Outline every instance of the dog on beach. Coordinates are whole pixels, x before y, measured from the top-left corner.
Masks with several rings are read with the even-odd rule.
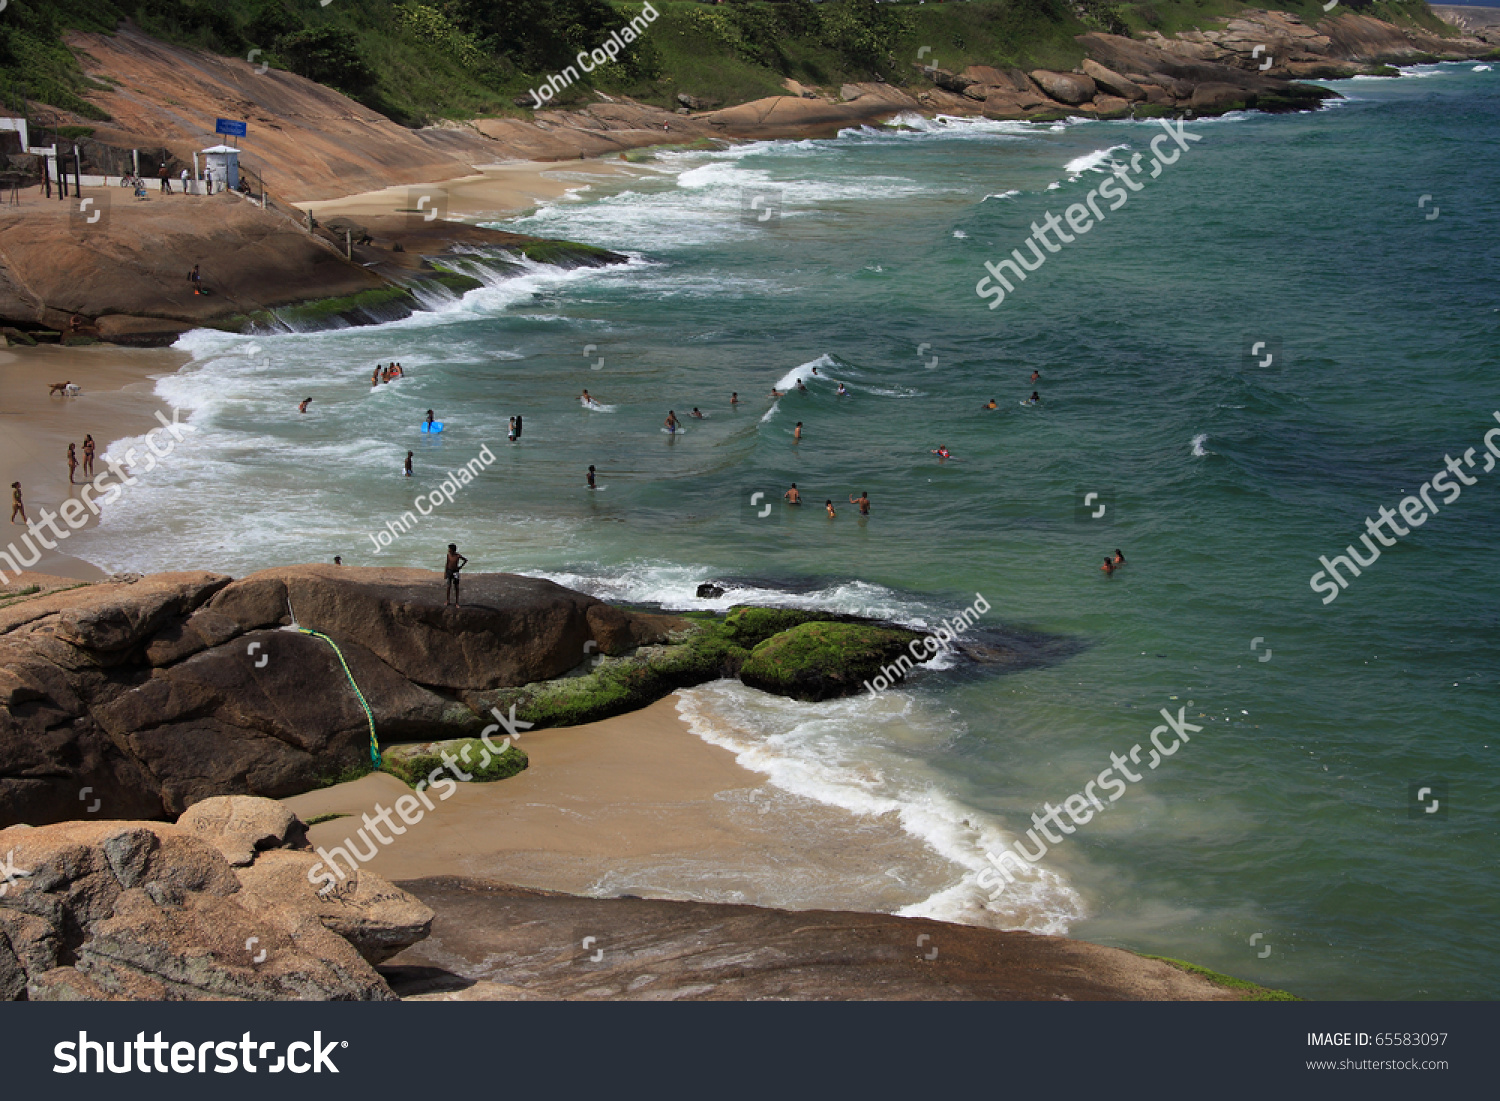
[[[78,392],[78,388],[69,381],[59,383],[50,384],[49,392],[49,396],[61,394],[66,395]]]

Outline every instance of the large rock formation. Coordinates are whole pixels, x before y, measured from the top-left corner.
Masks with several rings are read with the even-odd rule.
[[[207,573],[164,574],[43,594],[0,610],[0,825],[80,818],[158,818],[179,813],[208,796],[238,794],[278,797],[304,791],[368,761],[369,721],[348,676],[368,701],[380,738],[396,741],[441,740],[480,733],[490,702],[480,695],[558,677],[597,653],[618,654],[664,639],[680,621],[621,610],[547,581],[502,574],[466,577],[463,607],[446,607],[440,577],[422,570],[307,566],[264,571],[237,581]],[[288,629],[290,614],[337,643]]]
[[[817,911],[790,912],[747,906],[632,898],[581,898],[468,879],[431,878],[401,884],[436,912],[431,938],[392,958],[382,972],[402,999],[475,1001],[543,999],[678,1000],[1192,1000],[1293,999],[1287,994],[1222,981],[1121,950],[1062,938],[978,928],[883,914]]]
[[[0,832],[4,874],[0,887],[0,1000],[394,1000],[373,966],[426,936],[434,914],[423,903],[369,872],[361,870],[347,888],[322,898],[307,877],[307,868],[320,859],[306,848],[303,825],[276,803],[256,798],[213,799],[196,807],[175,826],[154,822],[76,822],[39,827],[15,826]]]

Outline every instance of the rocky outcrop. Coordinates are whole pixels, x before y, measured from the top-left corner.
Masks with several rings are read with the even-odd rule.
[[[1097,92],[1097,87],[1092,79],[1085,75],[1054,72],[1046,70],[1036,70],[1030,73],[1030,77],[1044,93],[1055,101],[1075,106],[1092,100]]]
[[[829,622],[807,622],[778,633],[755,646],[740,668],[740,680],[749,686],[806,701],[818,701],[857,693],[865,682],[877,678],[883,667],[896,669],[893,680],[899,680],[917,660],[927,660],[927,653],[916,659],[906,651],[920,636],[914,632],[867,625]]]
[[[684,621],[619,609],[543,580],[500,574],[466,577],[463,607],[445,607],[439,575],[419,570],[310,566],[269,570],[238,580],[207,573],[166,574],[43,593],[0,608],[0,825],[81,818],[157,818],[174,815],[213,795],[285,796],[306,790],[369,761],[369,718],[348,680],[351,675],[371,709],[380,738],[397,742],[473,737],[487,724],[488,693],[559,677],[598,653],[623,653],[665,640]],[[291,609],[299,622],[335,641],[285,628]]]
[[[0,831],[6,874],[0,886],[0,1000],[254,1000],[295,999],[390,1001],[394,995],[372,966],[427,936],[434,915],[422,902],[365,870],[337,896],[319,897],[306,875],[317,854],[305,850],[304,827],[279,805],[265,800],[218,800],[175,825],[152,822],[76,822],[38,827],[16,826]],[[247,861],[232,867],[224,849]]]
[[[435,911],[432,938],[393,957],[381,971],[404,1000],[447,1001],[602,999],[621,1000],[868,1000],[945,1001],[1296,1000],[1288,995],[1108,947],[1063,938],[979,928],[884,914],[818,911],[789,912],[748,906],[633,898],[582,898],[445,876],[400,884]]]

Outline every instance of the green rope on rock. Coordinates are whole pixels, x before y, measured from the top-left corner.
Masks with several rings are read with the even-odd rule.
[[[305,628],[296,627],[301,633],[322,639],[332,646],[361,705],[367,716],[370,733],[370,752],[374,768],[379,769],[381,765],[381,756],[379,751],[373,714],[352,673],[341,651],[335,642],[326,634]]]

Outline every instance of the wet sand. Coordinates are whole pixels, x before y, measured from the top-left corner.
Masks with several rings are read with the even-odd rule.
[[[603,896],[621,895],[747,903],[793,909],[815,908],[893,910],[926,897],[952,875],[932,853],[888,818],[863,818],[782,792],[736,763],[732,753],[701,741],[677,715],[674,694],[638,712],[595,723],[521,735],[531,766],[519,776],[490,784],[461,784],[446,802],[433,795],[435,809],[378,853],[367,867],[395,882],[444,875],[490,879],[521,886]],[[289,798],[284,802],[304,819],[336,811],[357,816],[316,824],[309,833],[314,845],[330,848],[349,840],[366,852],[359,816],[389,806],[410,790],[394,777],[378,772],[359,781]]]
[[[154,394],[154,378],[173,372],[188,360],[187,354],[169,349],[131,349],[105,345],[70,347],[44,346],[0,348],[0,480],[7,519],[10,514],[10,483],[21,481],[28,518],[36,521],[43,506],[54,512],[69,496],[77,497],[84,481],[82,443],[85,434],[92,434],[96,444],[95,476],[107,469],[101,457],[114,440],[142,434],[158,424],[153,413],[164,406]],[[67,541],[60,541],[55,551],[45,551],[33,571],[83,580],[105,576],[98,567],[67,554]],[[66,453],[68,442],[78,445],[78,485],[69,488]],[[49,396],[49,385],[65,381],[72,381],[83,392],[73,397]],[[0,546],[26,533],[20,521],[0,528]],[[9,574],[8,564],[0,559],[0,569]]]
[[[557,162],[519,162],[479,167],[476,175],[416,185],[400,185],[336,199],[298,203],[298,207],[326,220],[335,216],[356,219],[412,212],[416,201],[425,194],[433,194],[440,217],[473,222],[515,215],[589,185],[591,181],[636,176],[643,171],[619,161],[580,160]]]

